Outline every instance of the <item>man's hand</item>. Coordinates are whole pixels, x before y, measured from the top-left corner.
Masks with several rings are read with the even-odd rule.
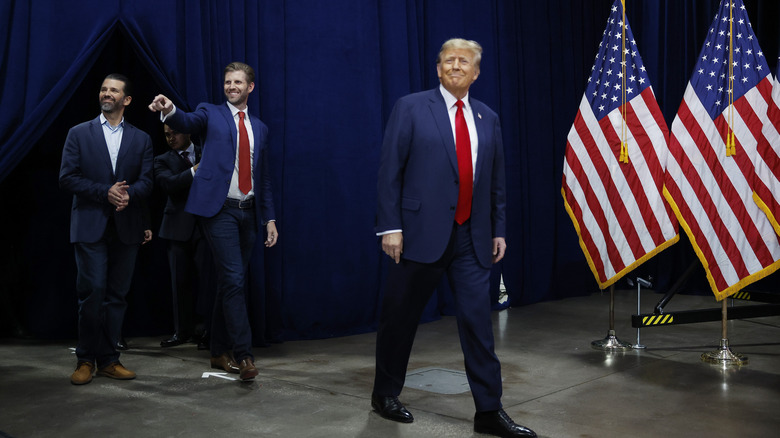
[[[162,111],[163,115],[168,115],[172,111],[173,107],[173,102],[163,95],[159,93],[148,107],[152,112]]]
[[[392,258],[397,265],[400,261],[401,255],[403,252],[403,237],[402,232],[393,233],[382,235],[382,248],[384,252]]]
[[[116,182],[109,190],[107,197],[110,203],[116,206],[116,211],[121,211],[125,209],[129,203],[129,193],[126,191],[129,187],[125,181]]]
[[[153,234],[151,230],[149,229],[145,230],[144,231],[144,239],[142,243],[142,245],[147,243],[151,241],[153,237]]]
[[[274,221],[269,221],[266,225],[267,236],[265,242],[265,247],[272,247],[277,243],[278,239],[278,234],[276,226]]]
[[[496,263],[503,259],[507,246],[504,237],[497,237],[493,239],[493,257],[492,259],[493,263]]]

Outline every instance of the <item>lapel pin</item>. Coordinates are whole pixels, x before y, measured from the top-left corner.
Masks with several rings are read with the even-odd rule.
[[[478,118],[481,119],[482,119],[481,113],[478,113]]]

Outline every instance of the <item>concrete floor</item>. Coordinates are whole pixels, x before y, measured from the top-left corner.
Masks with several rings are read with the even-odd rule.
[[[370,410],[375,333],[325,340],[290,342],[255,351],[260,374],[253,383],[244,383],[209,374],[208,355],[191,344],[161,350],[158,338],[129,338],[130,350],[122,355],[122,363],[139,374],[135,381],[117,381],[97,376],[92,383],[79,387],[71,385],[68,378],[75,365],[74,342],[0,340],[0,437],[18,438],[96,436],[119,437],[191,437],[230,436],[296,437],[472,437],[473,404],[469,391],[447,395],[430,392],[439,383],[455,392],[463,368],[454,319],[450,317],[420,327],[409,368],[410,373],[440,369],[449,380],[433,379],[426,384],[426,373],[416,373],[413,379],[418,388],[406,388],[400,397],[417,419],[411,424],[399,424],[382,419]],[[730,321],[728,327],[732,351],[748,356],[748,366],[724,367],[701,362],[700,354],[716,349],[721,336],[720,322],[713,322],[642,329],[641,340],[648,349],[611,354],[592,349],[590,342],[607,336],[609,294],[587,296],[494,312],[497,352],[503,367],[505,409],[516,421],[534,429],[542,437],[771,437],[780,435],[780,316]],[[616,292],[616,332],[621,341],[636,342],[636,330],[630,327],[630,315],[636,311],[636,291]],[[665,311],[719,307],[712,297],[676,296]],[[643,292],[643,312],[650,312],[660,295]]]

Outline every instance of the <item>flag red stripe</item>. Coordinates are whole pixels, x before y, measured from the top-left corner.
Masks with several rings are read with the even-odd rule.
[[[722,218],[717,206],[710,195],[711,188],[705,187],[694,165],[685,157],[685,162],[680,165],[684,175],[688,179],[712,224],[712,226],[721,245],[731,261],[738,276],[742,279],[749,274],[739,249]],[[718,175],[726,176],[719,162],[717,155],[713,149],[709,139],[704,132],[685,101],[683,101],[678,112],[678,116],[694,141],[693,147],[697,147],[711,173],[716,176],[716,181],[723,196],[727,201],[732,210],[741,206],[743,214],[736,213],[736,217],[743,218],[749,217],[744,211],[744,207],[731,186],[726,184],[726,178],[717,178]],[[714,258],[709,267],[714,270]],[[719,290],[725,289],[728,285],[719,286]],[[709,117],[705,113],[704,117]]]
[[[589,210],[594,217],[605,239],[607,251],[606,255],[610,263],[614,268],[615,272],[621,271],[625,266],[619,251],[612,238],[608,221],[596,196],[589,182],[585,179],[578,179],[581,187],[585,194]],[[598,149],[597,145],[580,113],[579,112],[577,117],[574,122],[574,128],[583,143],[586,153],[590,156],[595,169],[605,169],[604,165],[599,156],[594,159],[594,154]],[[605,182],[603,177],[604,171],[599,172],[599,174],[608,193],[615,193],[609,190],[609,184]],[[619,217],[618,212],[613,213]]]

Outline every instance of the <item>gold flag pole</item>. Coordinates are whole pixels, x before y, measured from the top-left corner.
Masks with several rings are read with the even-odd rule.
[[[730,1],[729,14],[730,12],[729,23],[729,78],[728,99],[729,104],[728,111],[728,125],[726,143],[726,156],[728,157],[736,154],[735,143],[735,138],[733,130],[734,122],[734,86],[733,63],[734,48],[733,45],[733,13],[734,3]]]
[[[731,365],[748,365],[748,358],[740,354],[734,353],[730,350],[727,334],[727,298],[722,299],[722,334],[719,348],[713,351],[701,354],[701,361],[724,366]]]
[[[621,113],[622,117],[621,122],[621,147],[620,151],[619,162],[629,163],[626,138],[627,134],[626,118],[627,114],[626,89],[626,27],[625,4],[625,0],[621,0],[622,8],[622,24],[621,28],[622,32],[621,80]]]
[[[609,328],[607,336],[604,339],[592,341],[591,345],[594,349],[613,352],[630,350],[632,347],[630,343],[623,342],[618,339],[615,334],[614,317],[614,291],[615,287],[613,283],[610,287],[610,299],[609,322]]]

